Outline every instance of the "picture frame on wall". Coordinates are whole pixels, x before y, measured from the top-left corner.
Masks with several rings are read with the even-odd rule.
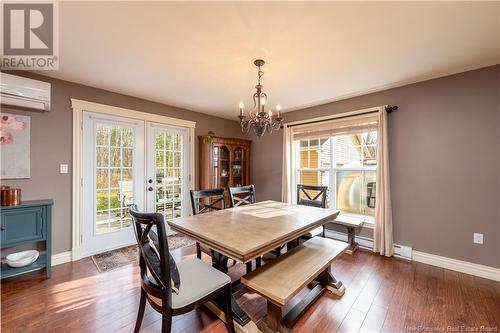
[[[0,113],[0,179],[17,179],[30,178],[30,145],[31,123],[31,116],[18,115],[7,113]]]

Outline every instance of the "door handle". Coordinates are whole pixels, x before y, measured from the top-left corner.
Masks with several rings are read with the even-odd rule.
[[[148,187],[147,191],[148,190],[149,191],[153,191],[153,187]]]

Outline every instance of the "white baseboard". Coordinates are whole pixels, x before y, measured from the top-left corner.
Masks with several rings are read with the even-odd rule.
[[[52,265],[53,266],[59,265],[62,264],[69,262],[71,262],[72,258],[72,252],[70,251],[65,251],[67,252],[63,252],[56,254],[52,255],[51,259]]]
[[[432,254],[422,252],[418,251],[413,251],[413,260],[419,262],[435,266],[468,274],[480,277],[497,281],[500,281],[500,269],[492,267],[459,260],[440,256]]]
[[[414,250],[411,247],[394,244],[394,252],[396,257],[398,257],[423,263],[439,267],[472,275],[497,281],[500,281],[500,269],[483,265],[473,263],[422,252]],[[373,239],[356,235],[356,240],[361,248],[373,250]],[[330,230],[326,230],[326,236],[335,239],[347,242],[347,234],[341,232]]]

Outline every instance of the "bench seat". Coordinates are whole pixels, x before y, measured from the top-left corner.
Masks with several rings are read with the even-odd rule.
[[[241,279],[241,283],[277,305],[283,306],[304,287],[306,286],[331,264],[333,260],[347,249],[348,243],[321,237],[316,237],[309,240],[267,264],[245,275]]]
[[[330,289],[327,284],[332,282],[342,285],[331,276],[330,271],[331,263],[348,248],[348,243],[321,237],[315,237],[294,248],[283,255],[255,270],[241,277],[241,283],[251,290],[267,299],[268,313],[264,323],[259,323],[266,326],[264,331],[279,332],[286,332],[307,309],[321,294],[326,288]],[[282,312],[285,305],[305,287],[311,284],[316,279],[320,282],[309,293],[306,297],[302,300],[284,317]]]
[[[359,216],[355,216],[340,214],[335,219],[332,223],[342,226],[347,228],[347,232],[349,247],[346,251],[346,253],[351,254],[356,250],[358,245],[355,240],[355,229],[361,227],[364,222],[364,218]]]

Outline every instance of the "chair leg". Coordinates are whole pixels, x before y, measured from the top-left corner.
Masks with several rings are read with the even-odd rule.
[[[138,313],[134,330],[135,333],[138,333],[140,330],[144,314],[145,310],[146,302],[146,293],[141,287],[141,292],[139,306]]]
[[[231,306],[231,301],[232,295],[231,284],[228,284],[225,289],[225,304],[224,311],[226,319],[226,327],[228,331],[228,332],[232,333],[236,332],[234,327],[232,311]]]
[[[276,257],[279,257],[281,254],[281,247],[277,247],[276,249],[275,247],[275,253]]]
[[[251,262],[247,262],[246,265],[246,273],[250,273],[252,270],[252,262],[250,261]]]
[[[162,333],[171,333],[172,315],[170,314],[162,314]]]
[[[322,237],[325,238],[326,236],[325,232],[326,230],[326,229],[323,225]]]
[[[201,248],[199,243],[197,241],[196,246],[196,254],[198,259],[201,259]]]

